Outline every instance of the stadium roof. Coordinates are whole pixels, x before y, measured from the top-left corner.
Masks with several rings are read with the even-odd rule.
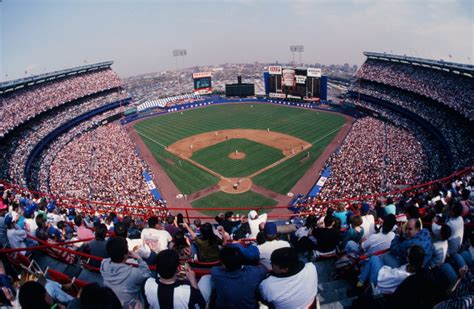
[[[113,63],[113,61],[106,61],[93,64],[90,64],[77,67],[60,70],[28,77],[9,81],[3,82],[0,83],[0,94],[20,88],[20,87],[29,86],[40,83],[53,80],[67,76],[76,74],[105,68],[109,68]]]
[[[447,62],[443,60],[433,60],[414,57],[403,55],[396,55],[384,53],[369,52],[362,53],[370,59],[375,59],[415,65],[436,69],[443,70],[452,73],[456,74],[460,74],[471,77],[474,77],[474,65],[456,63],[452,62]]]

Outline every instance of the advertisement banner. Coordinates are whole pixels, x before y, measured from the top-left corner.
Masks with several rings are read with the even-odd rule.
[[[287,87],[294,87],[295,85],[295,70],[291,69],[284,69],[282,72],[282,84]]]
[[[282,67],[280,66],[269,66],[268,69],[269,70],[269,74],[276,75],[281,75],[282,73]]]
[[[212,76],[211,72],[196,72],[198,73],[193,73],[192,75],[193,79],[201,78],[206,77],[210,77]]]
[[[274,98],[284,98],[282,99],[286,98],[286,95],[283,93],[269,93],[269,97]]]
[[[307,76],[310,77],[321,77],[321,68],[308,68],[307,71]]]
[[[299,84],[305,84],[306,82],[306,76],[297,75],[295,76],[296,80],[296,83]]]
[[[301,96],[289,95],[287,95],[287,98],[296,99],[301,99]]]

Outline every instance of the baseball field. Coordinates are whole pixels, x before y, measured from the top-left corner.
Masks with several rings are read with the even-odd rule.
[[[241,103],[212,106],[162,115],[144,120],[134,125],[135,130],[158,163],[181,193],[187,197],[194,208],[252,206],[270,206],[278,204],[278,197],[286,195],[331,142],[346,121],[344,117],[337,114],[278,105]],[[155,183],[160,187],[160,179],[155,179]]]

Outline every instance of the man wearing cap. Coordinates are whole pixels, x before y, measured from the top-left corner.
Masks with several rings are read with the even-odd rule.
[[[261,223],[265,223],[267,220],[267,214],[263,214],[259,216],[257,212],[253,210],[249,212],[248,217],[248,221],[250,228],[251,234],[250,232],[249,238],[255,239],[256,238],[258,233],[259,233],[259,226]]]
[[[267,269],[271,270],[271,265],[270,258],[273,252],[274,251],[280,248],[290,247],[290,244],[286,241],[277,239],[277,225],[273,222],[267,222],[265,225],[263,233],[264,233],[265,241],[264,243],[258,246],[260,254],[260,262],[267,267]]]

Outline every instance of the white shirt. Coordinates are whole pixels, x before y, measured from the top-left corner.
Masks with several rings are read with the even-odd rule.
[[[449,218],[446,223],[451,229],[451,236],[448,240],[448,253],[451,257],[458,252],[461,246],[462,241],[464,232],[464,223],[463,218],[460,216],[456,218]],[[432,227],[433,232],[436,236],[440,235],[441,226],[433,222]]]
[[[362,216],[362,221],[363,221],[361,226],[363,227],[364,231],[363,238],[362,236],[362,241],[366,240],[369,236],[375,233],[375,223],[374,216],[370,214],[366,214],[368,215]]]
[[[273,304],[276,309],[285,308],[291,309],[296,308],[307,308],[314,302],[318,289],[318,279],[316,267],[313,263],[306,263],[303,269],[295,275],[288,277],[279,277],[271,276],[264,280],[262,282],[259,287],[260,292],[264,300]]]
[[[366,253],[370,255],[376,252],[377,251],[384,250],[390,248],[391,243],[395,236],[394,232],[390,231],[389,233],[385,234],[381,232],[374,234],[370,235],[367,239],[368,240],[363,241],[361,245],[363,249]]]
[[[160,230],[153,228],[146,228],[142,230],[141,235],[141,239],[144,241],[154,241],[158,242],[159,251],[165,250],[168,248],[168,244],[172,241],[172,237],[167,230]]]
[[[248,217],[248,221],[250,228],[251,234],[250,232],[249,238],[253,238],[252,239],[256,238],[259,231],[259,227],[260,223],[268,221],[267,220],[267,214],[263,214],[254,219],[250,219],[252,218]]]
[[[444,263],[448,252],[448,241],[446,240],[444,241],[438,241],[433,243],[433,255],[431,263],[431,266],[436,266],[440,265]]]
[[[396,289],[407,277],[412,274],[406,271],[406,264],[396,268],[392,268],[388,266],[383,266],[379,271],[377,278],[377,284],[376,286],[379,293],[393,293]]]
[[[182,285],[174,289],[173,300],[173,308],[178,309],[182,308],[183,309],[187,309],[188,307],[190,297],[191,293],[191,289],[189,285]],[[158,298],[158,285],[155,278],[149,278],[146,282],[144,287],[145,295],[149,304],[152,309],[160,309]]]
[[[272,252],[276,249],[290,247],[290,245],[287,241],[279,240],[276,240],[272,241],[266,241],[264,244],[257,246],[259,250],[260,254],[260,262],[267,267],[267,269],[271,270],[272,269],[271,264],[271,260],[270,260]]]
[[[9,243],[11,248],[24,248],[26,247],[26,243],[24,242],[27,237],[27,235],[25,231],[21,229],[8,229],[7,231],[7,235]]]
[[[30,218],[26,218],[28,219],[25,219],[25,225],[27,226],[28,230],[28,234],[34,236],[36,236],[37,225],[35,219]]]

